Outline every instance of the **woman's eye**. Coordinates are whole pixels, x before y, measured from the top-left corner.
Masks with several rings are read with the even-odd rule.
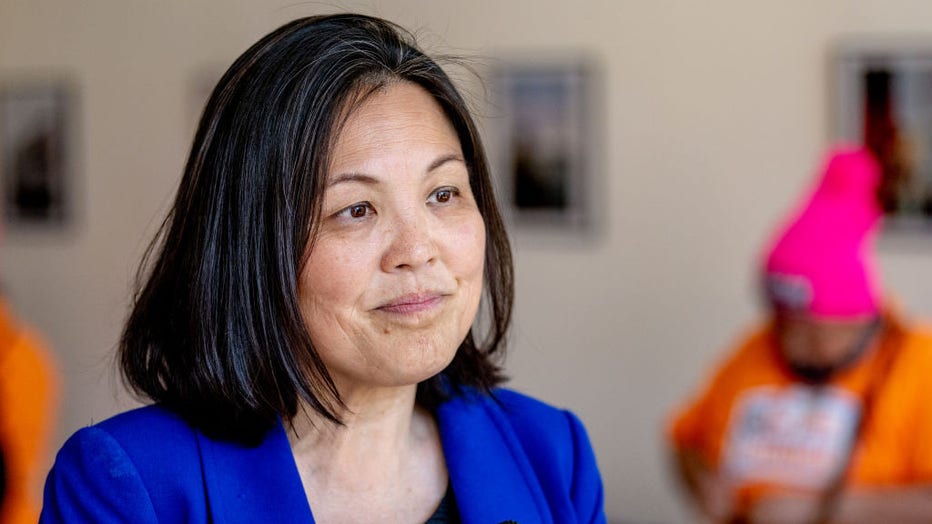
[[[434,202],[442,204],[450,202],[453,198],[459,194],[459,191],[454,188],[442,188],[435,191],[431,196],[430,200]]]
[[[372,213],[373,210],[370,204],[366,203],[357,203],[359,204],[354,204],[342,210],[338,215],[350,218],[357,219],[364,218]]]

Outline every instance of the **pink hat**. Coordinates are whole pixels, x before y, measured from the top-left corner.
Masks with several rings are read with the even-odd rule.
[[[863,149],[837,148],[830,153],[823,175],[798,214],[791,215],[791,221],[781,229],[766,257],[765,266],[766,289],[768,298],[775,307],[807,312],[820,317],[853,317],[878,313],[880,303],[880,285],[874,257],[874,238],[882,213],[876,194],[880,179],[879,166],[870,153]]]

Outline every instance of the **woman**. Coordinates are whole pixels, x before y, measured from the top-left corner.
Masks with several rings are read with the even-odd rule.
[[[354,14],[299,19],[274,31],[246,51],[222,78],[207,104],[172,212],[164,223],[161,242],[120,342],[121,367],[129,386],[156,403],[81,430],[65,444],[47,481],[43,521],[224,522],[604,522],[601,481],[584,429],[573,415],[495,386],[503,380],[498,363],[513,306],[510,246],[497,210],[482,145],[463,100],[440,67],[416,48],[410,35],[386,21]],[[485,288],[490,331],[482,337],[472,327]]]

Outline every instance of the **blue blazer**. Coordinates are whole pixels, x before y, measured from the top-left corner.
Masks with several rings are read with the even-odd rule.
[[[156,405],[129,411],[75,433],[63,446],[46,481],[41,523],[76,522],[128,522],[143,523],[212,522],[218,523],[315,522],[281,422],[255,448],[209,438],[171,412]],[[443,403],[436,413],[451,484],[463,523],[496,524],[511,520],[521,524],[605,523],[603,489],[593,452],[581,422],[570,412],[557,409],[513,391],[499,389],[492,398],[471,391]]]

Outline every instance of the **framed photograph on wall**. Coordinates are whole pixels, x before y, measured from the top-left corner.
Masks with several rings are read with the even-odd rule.
[[[5,223],[12,228],[37,226],[56,228],[68,223],[72,209],[73,176],[70,141],[73,115],[73,97],[67,82],[35,82],[0,86],[0,180],[2,184],[2,206]]]
[[[597,149],[594,145],[596,137],[593,126],[594,69],[590,60],[575,57],[564,59],[534,59],[505,61],[492,70],[489,76],[494,108],[489,132],[490,156],[506,216],[518,226],[577,231],[589,229],[593,223],[592,186]]]
[[[887,215],[887,224],[895,229],[920,229],[932,231],[932,41],[865,41],[844,41],[837,48],[833,58],[833,139],[865,145],[873,151],[884,173],[879,197]]]

